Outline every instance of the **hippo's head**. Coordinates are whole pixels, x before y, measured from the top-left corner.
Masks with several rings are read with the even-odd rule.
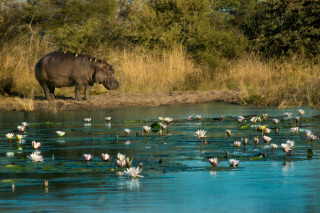
[[[106,89],[111,90],[115,90],[119,88],[119,83],[116,79],[114,75],[114,71],[115,72],[111,65],[108,64],[104,62],[102,62],[98,64],[95,70],[94,78],[94,82],[103,84]]]

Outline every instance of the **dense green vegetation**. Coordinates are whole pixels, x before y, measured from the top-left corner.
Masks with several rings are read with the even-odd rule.
[[[235,0],[96,0],[92,1],[76,0],[2,0],[0,4],[0,51],[3,57],[0,63],[0,93],[7,93],[14,92],[20,94],[19,89],[13,89],[15,79],[7,73],[12,73],[16,68],[7,65],[9,58],[4,62],[4,53],[25,50],[24,54],[28,61],[22,66],[27,66],[29,75],[32,71],[34,65],[39,58],[46,53],[53,50],[59,50],[77,52],[109,57],[116,52],[124,51],[147,54],[162,57],[165,51],[173,51],[179,48],[186,53],[186,57],[192,60],[195,67],[201,69],[206,78],[213,79],[215,74],[227,75],[234,62],[248,55],[252,55],[267,63],[271,61],[296,63],[301,60],[314,66],[318,65],[320,49],[320,0],[243,0],[239,1]],[[191,87],[184,86],[183,89],[199,89],[199,84],[202,80],[190,73],[185,78]],[[238,86],[219,83],[220,87],[234,88]],[[194,85],[189,79],[197,79]],[[24,47],[19,49],[15,50],[16,47]],[[123,59],[117,58],[118,62]],[[28,84],[37,85],[33,82]]]

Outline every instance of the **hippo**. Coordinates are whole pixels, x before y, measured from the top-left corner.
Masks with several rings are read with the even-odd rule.
[[[35,77],[43,88],[46,99],[49,101],[55,100],[54,92],[55,88],[64,87],[75,86],[75,99],[79,102],[81,98],[80,92],[83,86],[85,86],[85,96],[86,100],[90,100],[90,91],[95,83],[103,84],[104,87],[109,90],[115,90],[119,88],[119,84],[114,75],[114,70],[111,65],[98,59],[96,59],[88,55],[63,52],[56,51],[48,54],[42,57],[37,63],[35,67]]]

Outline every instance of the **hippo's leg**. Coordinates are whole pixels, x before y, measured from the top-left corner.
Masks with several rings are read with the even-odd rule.
[[[86,100],[91,100],[90,92],[93,86],[93,83],[92,85],[86,84],[85,87],[85,96]]]
[[[49,101],[53,101],[55,98],[53,94],[52,94],[50,89],[49,89],[47,85],[42,85],[46,99]],[[54,92],[54,89],[53,90]]]
[[[55,87],[51,87],[50,89],[49,87],[50,94],[52,99],[55,100],[55,94],[54,96]]]
[[[77,101],[81,101],[82,100],[81,97],[81,93],[82,85],[75,85],[75,98]]]

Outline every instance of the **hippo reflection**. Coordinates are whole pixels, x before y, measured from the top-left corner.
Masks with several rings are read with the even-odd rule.
[[[35,66],[35,75],[40,84],[43,88],[46,98],[50,101],[55,99],[54,93],[55,87],[62,87],[75,86],[75,99],[79,101],[81,100],[80,92],[83,85],[85,87],[85,94],[86,100],[90,100],[90,91],[95,83],[103,84],[106,89],[111,90],[115,90],[119,88],[119,84],[114,75],[114,71],[111,65],[98,59],[96,59],[88,55],[59,52],[52,52],[42,57]]]

